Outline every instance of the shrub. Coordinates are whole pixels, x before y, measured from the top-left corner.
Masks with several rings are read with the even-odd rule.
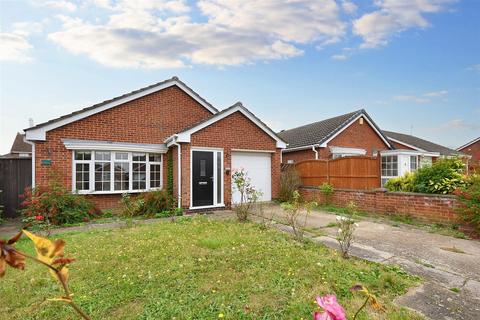
[[[251,183],[251,180],[243,169],[235,171],[232,175],[232,179],[234,188],[240,193],[240,203],[236,204],[234,208],[237,216],[238,220],[243,222],[247,220],[255,204],[259,198],[263,194],[259,191],[257,191]]]
[[[318,204],[314,202],[306,203],[302,203],[301,197],[298,191],[294,190],[292,197],[292,201],[283,203],[281,205],[282,209],[285,211],[286,215],[285,215],[287,224],[292,227],[294,235],[297,240],[302,240],[307,221],[308,216],[310,213],[312,208]],[[303,220],[301,219],[303,214]]]
[[[455,193],[462,205],[457,210],[460,216],[467,222],[473,225],[476,229],[476,231],[480,233],[480,175],[471,175],[468,179],[466,185],[456,190]]]
[[[414,182],[415,174],[410,172],[408,173],[407,173],[403,176],[390,179],[386,182],[385,187],[387,189],[390,191],[411,192],[413,192],[414,188]]]
[[[465,165],[461,159],[457,158],[446,158],[437,160],[432,166],[428,166],[418,169],[414,175],[413,184],[414,184],[413,191],[423,193],[448,194],[452,193],[455,189],[463,187],[466,185],[466,179],[463,172]]]
[[[350,217],[341,216],[337,216],[336,218],[339,224],[339,228],[337,234],[337,240],[339,243],[343,258],[349,258],[349,251],[351,244],[353,241],[353,234],[357,226],[358,226],[353,218],[358,212],[357,207],[353,202],[349,202],[347,208],[347,212]]]
[[[334,189],[333,185],[330,184],[326,182],[323,183],[323,184],[319,186],[319,188],[320,192],[324,195],[325,203],[326,205],[330,204],[331,200],[331,196],[333,195]]]
[[[101,211],[97,209],[93,203],[88,200],[85,196],[72,193],[54,179],[48,186],[40,186],[33,189],[27,187],[22,197],[24,199],[21,212],[26,220],[32,219],[48,224],[59,225],[76,223],[84,221],[88,221],[95,216],[101,214]]]
[[[122,207],[122,215],[131,218],[137,216],[147,216],[151,217],[156,215],[161,212],[171,212],[175,210],[175,199],[169,194],[167,190],[158,190],[141,193],[136,196],[132,196],[126,193],[122,195],[121,203]]]
[[[288,202],[293,200],[293,192],[298,189],[301,185],[301,180],[294,166],[288,166],[281,174],[279,200],[283,202]]]

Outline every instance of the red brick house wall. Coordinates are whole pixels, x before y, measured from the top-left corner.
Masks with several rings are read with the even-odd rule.
[[[231,168],[231,155],[232,149],[237,149],[267,151],[272,151],[271,170],[272,198],[277,198],[279,190],[280,170],[280,149],[276,149],[276,141],[267,134],[241,113],[237,111],[223,119],[216,122],[195,133],[192,134],[190,144],[182,144],[182,207],[190,207],[190,147],[201,147],[222,148],[224,152],[224,168]],[[231,199],[231,180],[230,173],[224,173],[224,201],[226,206],[230,205]]]
[[[327,159],[331,158],[329,146],[358,148],[365,149],[367,153],[367,156],[372,156],[373,151],[385,150],[390,149],[365,119],[363,119],[363,124],[360,124],[360,118],[351,124],[327,144],[327,148],[317,148],[319,155],[319,159]],[[315,153],[310,149],[308,150],[303,150],[283,153],[283,163],[287,163],[288,159],[292,159],[296,162],[303,160],[315,159]]]
[[[61,139],[67,138],[74,139],[111,141],[122,142],[158,144],[163,143],[165,138],[192,124],[202,120],[212,115],[208,110],[175,85],[121,105],[104,111],[47,132],[46,141],[35,141],[35,179],[36,185],[47,185],[51,175],[55,174],[66,187],[70,189],[72,185],[72,151],[65,148]],[[113,202],[117,202],[121,195],[96,195],[92,197],[103,208],[109,207]],[[41,166],[41,159],[51,159],[51,166]],[[167,158],[164,154],[164,185],[166,185],[166,168]],[[176,166],[173,171],[176,175]]]
[[[480,162],[480,140],[462,149],[458,150],[459,151],[461,152],[472,156],[471,160],[478,162]]]

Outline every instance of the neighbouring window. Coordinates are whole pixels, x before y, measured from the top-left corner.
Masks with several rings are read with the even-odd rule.
[[[418,168],[418,157],[416,156],[410,156],[410,171],[413,172],[417,170]]]
[[[146,190],[158,188],[162,188],[162,154],[153,153],[120,152],[108,151],[74,151],[73,176],[75,180],[73,185],[75,190],[79,191],[100,192],[114,192]]]
[[[384,186],[387,181],[391,178],[399,176],[398,175],[398,156],[394,155],[395,156],[382,156],[381,161],[381,179],[382,187]]]

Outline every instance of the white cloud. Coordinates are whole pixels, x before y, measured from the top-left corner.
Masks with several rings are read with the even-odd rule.
[[[342,61],[347,59],[348,57],[346,55],[342,54],[334,54],[336,55],[332,55],[331,57],[333,60]]]
[[[453,119],[435,128],[437,131],[454,130],[480,130],[480,123],[468,122],[462,119]]]
[[[343,0],[341,3],[342,9],[348,14],[352,14],[356,13],[357,9],[358,9],[357,5],[352,2],[347,0]]]
[[[20,34],[12,33],[0,33],[0,61],[10,61],[23,63],[28,62],[32,60],[30,53],[33,47],[27,40],[25,36]]]
[[[76,11],[77,7],[73,2],[64,0],[57,0],[37,1],[37,0],[33,2],[35,5],[49,7],[55,9],[63,10],[65,11],[72,12]]]
[[[467,68],[467,70],[475,71],[480,73],[480,64],[474,64],[476,65],[472,65]]]
[[[392,35],[397,34],[410,28],[417,27],[424,28],[430,25],[424,16],[426,14],[436,13],[446,9],[447,5],[457,0],[375,0],[374,2],[378,10],[363,15],[359,18],[353,21],[353,33],[363,38],[363,42],[360,47],[363,48],[372,48],[387,44],[389,39]]]
[[[440,91],[435,91],[424,93],[420,95],[400,95],[394,96],[394,99],[400,101],[407,101],[417,103],[426,103],[431,102],[432,98],[437,98],[444,97],[449,94],[447,90],[438,90]]]
[[[83,54],[102,64],[113,67],[133,67],[156,68],[183,67],[191,63],[214,65],[236,65],[250,63],[258,60],[263,61],[289,58],[303,54],[302,45],[309,44],[324,44],[339,41],[345,34],[346,25],[339,17],[339,7],[334,0],[302,0],[281,2],[274,0],[202,0],[198,2],[199,11],[203,16],[202,22],[194,22],[190,15],[191,9],[183,0],[146,1],[126,1],[90,0],[96,5],[111,12],[106,22],[99,24],[73,17],[60,16],[63,26],[61,30],[49,34],[49,39],[75,54]]]

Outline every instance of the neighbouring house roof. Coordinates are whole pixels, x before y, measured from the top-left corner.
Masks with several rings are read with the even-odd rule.
[[[25,134],[17,133],[9,153],[1,156],[3,158],[16,158],[20,157],[20,154],[24,155],[25,154],[29,154],[27,155],[31,156],[32,150],[32,146],[24,141]]]
[[[403,144],[419,151],[437,152],[441,155],[445,156],[460,155],[464,155],[457,151],[429,141],[410,135],[406,134],[383,130],[383,133],[391,140]]]
[[[236,112],[240,112],[250,120],[267,134],[275,140],[277,144],[277,148],[286,148],[286,142],[280,137],[263,122],[245,107],[244,107],[240,101],[231,106],[205,119],[194,124],[171,136],[166,139],[165,142],[168,145],[173,142],[190,142],[191,133],[192,134]]]
[[[474,139],[471,141],[457,148],[456,150],[459,151],[467,147],[469,147],[469,146],[478,142],[480,142],[480,137],[479,137],[475,139]]]
[[[212,113],[213,115],[219,111],[184,83],[177,77],[172,77],[172,78],[131,92],[99,103],[60,117],[37,125],[30,128],[25,129],[27,140],[45,140],[47,131],[51,130],[100,112],[136,99],[172,86],[177,86]]]
[[[288,150],[325,144],[336,136],[357,119],[363,116],[386,144],[391,147],[390,141],[386,137],[364,109],[361,109],[356,111],[331,118],[305,125],[295,128],[279,132],[278,135],[289,144],[287,150]]]

